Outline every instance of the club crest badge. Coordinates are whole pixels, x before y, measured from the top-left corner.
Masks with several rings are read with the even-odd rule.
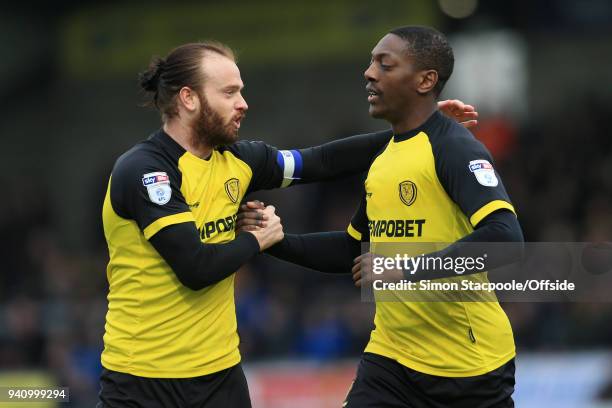
[[[155,172],[151,173],[143,174],[142,183],[147,189],[150,200],[157,205],[164,205],[169,202],[172,194],[169,177],[166,172]]]
[[[469,162],[469,169],[475,176],[478,182],[482,185],[488,187],[496,187],[499,183],[492,165],[486,160],[474,160]]]
[[[411,181],[407,180],[399,183],[399,196],[401,201],[407,206],[411,206],[415,201],[417,197],[417,189],[416,185]]]
[[[225,190],[230,200],[234,203],[236,203],[240,195],[240,187],[239,180],[236,178],[231,178],[225,182]]]

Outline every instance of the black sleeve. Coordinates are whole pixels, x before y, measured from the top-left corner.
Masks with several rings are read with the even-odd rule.
[[[265,253],[286,261],[308,268],[327,273],[350,273],[353,263],[353,259],[361,254],[360,242],[355,240],[343,231],[336,231],[334,232],[325,232],[295,235],[297,234],[285,234],[284,239],[275,245],[268,249]]]
[[[429,254],[424,257],[433,258],[451,258],[468,257],[473,259],[483,256],[483,248],[486,248],[487,258],[486,266],[489,270],[520,261],[524,251],[524,239],[522,231],[515,214],[506,209],[502,209],[489,214],[479,223],[474,231],[441,251]],[[452,270],[429,270],[425,272],[413,271],[405,271],[404,275],[410,280],[417,281],[423,279],[436,279],[457,276]],[[489,245],[485,247],[475,245],[475,243],[505,243],[505,245]],[[482,271],[475,270],[471,272],[465,272],[465,275]]]
[[[194,223],[182,223],[169,226],[164,228],[150,238],[150,242],[172,269],[181,283],[192,290],[199,290],[216,283],[228,277],[260,251],[260,247],[254,235],[248,232],[239,233],[233,241],[221,244],[206,244],[202,243]]]
[[[249,186],[247,193],[263,189],[269,189],[325,180],[347,175],[360,173],[366,170],[373,157],[389,140],[392,136],[392,132],[388,130],[379,132],[353,136],[330,142],[318,146],[301,149],[280,150],[263,142],[240,141],[226,148],[250,166],[253,173],[253,177]]]
[[[356,240],[363,242],[369,242],[369,224],[366,211],[367,203],[367,197],[365,191],[359,204],[354,214],[348,227],[347,231],[350,236]]]
[[[447,193],[459,206],[469,219],[474,227],[485,217],[493,211],[504,208],[514,212],[511,202],[498,173],[494,169],[493,160],[487,149],[464,128],[458,126],[445,139],[433,143],[434,155],[436,159],[436,169],[439,180]]]
[[[515,214],[509,210],[503,209],[494,212],[488,215],[478,224],[473,232],[465,236],[457,242],[464,243],[489,242],[523,242],[524,239],[521,227]]]
[[[373,158],[394,135],[391,130],[353,136],[329,142],[319,146],[296,150],[301,157],[303,168],[301,175],[292,182],[296,183],[306,183],[333,178],[345,175],[362,173],[367,170]]]
[[[123,218],[135,220],[139,227],[144,231],[156,221],[164,217],[182,214],[185,219],[181,222],[193,220],[193,216],[180,190],[181,178],[177,168],[163,157],[155,152],[141,150],[139,151],[130,151],[119,158],[115,165],[111,176],[110,193],[111,203],[115,212]],[[146,239],[150,237],[145,233]]]

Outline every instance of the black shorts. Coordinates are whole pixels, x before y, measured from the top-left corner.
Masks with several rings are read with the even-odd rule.
[[[453,408],[514,408],[513,396],[515,381],[515,368],[514,359],[502,366],[488,373],[479,376],[455,378],[429,375],[412,370],[391,359],[376,354],[364,353],[359,365],[356,378],[342,406],[346,408]]]
[[[173,379],[163,378],[146,378],[104,369],[100,377],[101,389],[99,395],[100,401],[95,408],[116,408],[120,407],[147,408],[204,408],[251,408],[251,404],[248,387],[244,373],[240,364],[230,368],[211,374],[198,377]]]

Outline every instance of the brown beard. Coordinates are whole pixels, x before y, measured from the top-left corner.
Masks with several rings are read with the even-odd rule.
[[[234,128],[232,123],[225,123],[221,115],[210,106],[207,100],[203,95],[199,95],[201,102],[201,107],[200,114],[196,119],[192,125],[192,135],[194,147],[213,147],[235,143],[238,138],[238,132]]]

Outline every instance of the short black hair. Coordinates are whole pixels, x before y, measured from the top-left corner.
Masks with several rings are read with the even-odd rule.
[[[433,90],[436,97],[440,94],[452,73],[454,65],[454,57],[453,52],[444,34],[430,27],[418,26],[405,26],[392,29],[389,33],[396,35],[403,39],[407,45],[407,50],[414,59],[418,69],[429,69],[436,70],[438,74],[438,81]]]

